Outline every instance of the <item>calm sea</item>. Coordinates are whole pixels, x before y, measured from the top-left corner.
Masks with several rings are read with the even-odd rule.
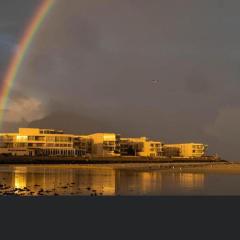
[[[129,169],[123,170],[115,169],[108,167],[66,165],[0,165],[0,195],[9,195],[13,194],[26,196],[51,195],[81,195],[86,196],[94,195],[101,196],[99,195],[115,196],[120,195],[127,196],[132,195],[137,196],[141,195],[145,196],[174,195],[240,195],[240,173],[206,173],[199,171],[196,172],[184,170],[184,172],[180,172],[153,170],[142,171]]]

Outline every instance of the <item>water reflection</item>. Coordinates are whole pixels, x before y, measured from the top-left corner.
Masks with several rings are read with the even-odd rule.
[[[0,194],[6,193],[25,195],[111,195],[145,195],[180,194],[198,190],[203,188],[205,183],[205,175],[201,173],[185,173],[154,171],[117,170],[110,168],[99,168],[87,166],[86,167],[52,166],[0,166],[0,183],[2,187]]]
[[[116,181],[116,193],[120,195],[150,195],[161,192],[162,186],[162,175],[158,172],[145,172],[129,171],[119,170],[117,174]]]
[[[180,173],[179,176],[179,182],[182,187],[192,189],[196,189],[203,188],[204,184],[204,174],[198,173]]]
[[[14,180],[14,187],[17,188],[25,188],[27,186],[27,182],[26,177],[27,175],[23,173],[15,173]]]

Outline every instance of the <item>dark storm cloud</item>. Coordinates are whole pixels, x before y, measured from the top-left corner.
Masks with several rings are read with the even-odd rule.
[[[8,34],[17,37],[21,36],[22,28],[26,24],[33,13],[33,11],[37,5],[42,1],[40,0],[26,0],[22,1],[14,0],[9,1],[7,0],[1,0],[0,7],[0,28],[1,34]]]
[[[40,0],[23,0],[25,1],[13,0],[9,1],[7,0],[2,0],[0,4],[0,84],[3,79],[7,66],[14,52],[22,34],[23,30],[30,18],[33,13],[34,8],[39,4]]]
[[[14,49],[16,47],[16,43],[12,37],[10,36],[12,35],[4,34],[0,34],[0,45],[1,51],[3,54],[6,50],[7,53],[10,49],[10,51]]]
[[[7,61],[14,52],[15,51],[17,46],[16,41],[16,39],[10,35],[5,33],[1,33],[0,31],[0,83],[1,81],[1,76],[3,77],[8,61]]]
[[[212,151],[217,151],[228,158],[238,136],[231,138],[230,134],[224,142],[223,138],[224,134],[232,132],[236,126],[228,115],[234,117],[240,107],[239,86],[240,34],[239,30],[240,17],[239,13],[240,1],[208,0],[186,0],[181,1],[153,0],[124,0],[120,1],[114,0],[93,1],[85,0],[59,0],[32,44],[31,50],[21,69],[15,88],[25,92],[27,96],[33,96],[47,104],[50,114],[41,121],[34,121],[32,125],[37,126],[55,125],[60,128],[84,132],[84,128],[93,131],[103,130],[120,132],[124,135],[145,135],[155,138],[159,138],[165,141],[203,141],[209,144]],[[13,14],[9,17],[0,15],[1,22],[13,22]],[[237,153],[233,153],[230,158],[238,158]],[[221,130],[224,121],[225,133]],[[19,15],[18,19],[27,19]],[[224,150],[226,143],[229,150]],[[159,80],[155,84],[152,80]]]

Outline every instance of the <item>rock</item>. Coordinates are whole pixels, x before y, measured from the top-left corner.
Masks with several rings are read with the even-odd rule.
[[[17,195],[14,193],[10,192],[7,192],[3,193],[3,195]]]

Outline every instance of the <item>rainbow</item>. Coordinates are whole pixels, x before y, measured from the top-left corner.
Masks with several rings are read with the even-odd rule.
[[[1,128],[3,120],[4,111],[6,108],[10,92],[12,88],[16,78],[19,70],[27,54],[34,37],[39,30],[48,14],[52,8],[56,0],[43,0],[41,4],[37,8],[34,14],[25,30],[21,39],[18,45],[17,50],[14,55],[11,59],[9,64],[5,75],[1,84],[0,93],[0,128]]]

